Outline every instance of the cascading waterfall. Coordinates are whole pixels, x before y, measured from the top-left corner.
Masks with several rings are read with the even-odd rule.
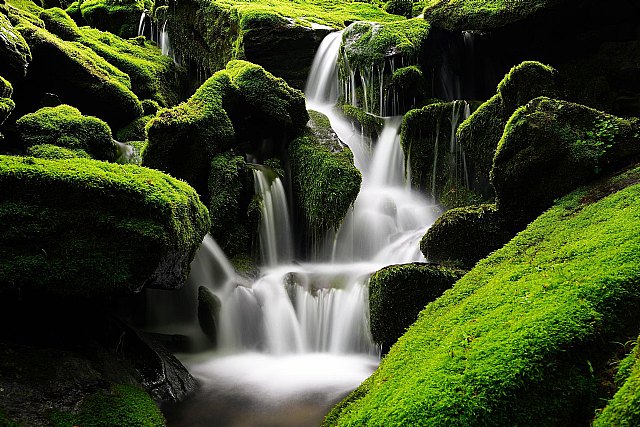
[[[368,322],[368,279],[373,272],[390,264],[424,260],[419,250],[419,239],[435,218],[435,210],[406,184],[403,155],[399,142],[400,117],[386,118],[384,128],[375,146],[338,112],[336,105],[339,84],[337,65],[342,32],[327,35],[316,55],[306,89],[308,108],[324,113],[341,140],[351,148],[356,165],[364,175],[361,191],[340,229],[325,242],[323,253],[316,262],[296,262],[292,248],[287,200],[282,182],[267,168],[254,165],[255,190],[261,201],[260,243],[263,263],[258,279],[250,283],[224,278],[222,286],[212,287],[221,302],[220,316],[219,347],[215,353],[184,360],[203,385],[201,393],[185,403],[174,417],[215,420],[216,424],[251,425],[303,426],[318,424],[328,409],[374,371],[379,359],[378,349],[371,340]],[[204,413],[200,407],[210,407],[217,402],[220,408]],[[296,418],[299,407],[304,408],[305,418]],[[263,424],[260,417],[270,420]]]

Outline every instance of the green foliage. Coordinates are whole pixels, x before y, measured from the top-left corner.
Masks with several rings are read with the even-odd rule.
[[[54,160],[59,159],[86,158],[90,158],[89,154],[85,151],[81,149],[71,149],[59,146],[48,144],[40,144],[31,146],[27,150],[27,155],[38,158]]]
[[[508,216],[517,229],[535,217],[559,197],[605,172],[616,170],[629,164],[640,154],[640,136],[637,123],[609,115],[577,104],[541,97],[518,109],[509,120],[496,150],[491,178],[495,190],[498,208]]]
[[[451,269],[432,264],[412,263],[386,267],[373,274],[369,282],[370,327],[374,342],[380,344],[387,349],[401,337],[409,326],[417,320],[419,312],[430,302],[436,299],[446,290],[450,288],[465,272]]]
[[[342,145],[335,135],[327,128],[328,120],[319,113],[313,112],[311,128],[291,143],[289,147],[289,157],[294,187],[301,208],[309,228],[315,233],[319,233],[330,228],[336,229],[341,223],[348,209],[354,202],[359,192],[362,179],[360,172],[353,164],[353,156],[348,147]]]
[[[472,268],[476,262],[484,258],[492,252],[503,246],[513,235],[505,228],[505,220],[492,203],[483,205],[462,207],[449,210],[439,217],[422,238],[420,245],[423,253],[428,261],[462,266],[468,269]]]
[[[81,36],[77,25],[63,9],[56,7],[50,9],[46,9],[41,12],[39,16],[45,24],[46,29],[64,40],[71,41],[77,41]]]
[[[129,384],[121,384],[112,386],[110,391],[99,391],[87,397],[82,403],[77,414],[67,414],[59,413],[53,416],[54,427],[69,427],[78,425],[84,427],[105,427],[120,426],[143,427],[160,427],[165,426],[165,420],[159,409],[148,394],[143,390]]]
[[[96,159],[111,161],[115,159],[116,147],[112,140],[111,130],[107,124],[96,117],[84,116],[75,108],[68,105],[61,105],[56,107],[45,107],[35,112],[24,116],[17,120],[16,124],[22,143],[27,147],[44,144],[61,146],[73,150],[83,150]]]
[[[469,0],[425,0],[424,18],[438,27],[453,31],[470,30],[478,30],[496,28],[515,22],[536,14],[540,11],[558,5],[562,0]]]
[[[144,286],[175,288],[184,283],[193,257],[210,225],[207,210],[191,187],[160,172],[133,165],[121,165],[85,159],[46,160],[28,157],[0,156],[0,220],[7,225],[0,234],[0,294],[20,291],[23,295],[31,292],[67,296],[90,297],[127,294],[138,291]]]
[[[640,290],[637,285],[640,278],[640,207],[636,202],[640,196],[640,169],[635,169],[624,178],[631,185],[621,190],[611,187],[612,180],[594,187],[577,191],[561,200],[505,246],[479,263],[440,298],[430,304],[421,312],[418,320],[393,347],[378,369],[351,401],[340,405],[328,416],[325,425],[356,426],[398,426],[457,425],[461,426],[564,425],[584,424],[592,416],[596,403],[596,376],[604,369],[611,350],[607,343],[626,339],[637,326],[636,308],[640,300]]]
[[[371,136],[369,137],[377,136],[381,133],[384,123],[383,119],[368,113],[361,109],[350,104],[342,104],[341,109],[344,116],[351,121],[353,125],[360,129],[366,135]]]
[[[13,110],[15,107],[15,102],[9,98],[12,96],[13,90],[11,83],[0,76],[0,125],[3,123]]]

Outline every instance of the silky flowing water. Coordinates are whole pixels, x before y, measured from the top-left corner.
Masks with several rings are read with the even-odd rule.
[[[339,94],[336,66],[341,38],[341,31],[326,36],[316,55],[306,89],[307,107],[327,115],[337,136],[353,150],[356,165],[364,175],[361,191],[339,230],[327,234],[327,239],[319,244],[312,261],[300,261],[295,255],[285,188],[280,179],[264,168],[256,167],[253,174],[257,192],[262,199],[260,238],[262,265],[258,279],[252,282],[236,276],[231,266],[213,240],[207,237],[192,266],[189,286],[195,290],[200,284],[209,287],[220,300],[219,348],[214,352],[179,356],[201,384],[195,395],[182,404],[165,408],[170,426],[318,426],[332,406],[354,389],[375,370],[379,362],[379,350],[372,341],[369,330],[367,282],[372,273],[387,265],[425,260],[419,250],[419,240],[438,213],[433,204],[409,188],[399,141],[400,117],[385,117],[385,127],[375,143],[364,136],[336,111],[335,105]]]

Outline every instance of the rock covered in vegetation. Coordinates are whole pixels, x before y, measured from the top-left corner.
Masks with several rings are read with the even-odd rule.
[[[435,264],[411,263],[412,264],[394,265],[383,268],[372,275],[369,284],[370,327],[374,342],[382,345],[383,351],[387,351],[405,332],[410,325],[417,320],[419,312],[423,310],[426,305],[437,298],[454,284],[465,272],[444,267]]]
[[[26,74],[27,68],[32,59],[30,49],[22,35],[14,28],[7,16],[0,11],[0,75],[12,79],[22,78]]]
[[[21,108],[33,111],[44,94],[53,93],[64,103],[72,105],[87,114],[96,116],[104,120],[114,129],[118,129],[143,114],[140,102],[131,90],[130,77],[110,64],[90,49],[77,43],[65,41],[50,33],[23,20],[17,28],[28,42],[33,58],[26,78],[19,86],[20,96],[24,104]]]
[[[43,22],[48,31],[67,41],[78,41],[81,37],[80,31],[75,21],[62,9],[58,7],[54,7],[49,9],[45,9],[40,13],[39,17]]]
[[[505,220],[493,204],[480,205],[455,208],[447,211],[436,220],[423,237],[420,244],[421,250],[428,261],[432,262],[459,265],[467,269],[473,268],[475,263],[501,247],[512,237],[505,224]]]
[[[358,129],[365,135],[371,138],[377,138],[380,134],[384,126],[384,122],[382,118],[366,112],[355,106],[348,104],[342,104],[340,107],[344,116],[351,121],[352,125]]]
[[[145,286],[172,289],[182,286],[189,271],[189,264],[209,227],[208,213],[189,186],[162,173],[137,166],[119,165],[85,159],[49,160],[3,156],[0,160],[0,216],[5,224],[11,224],[2,234],[0,244],[0,290],[3,294],[34,293],[89,298],[110,295],[123,295],[138,291]]]
[[[151,9],[152,3],[142,0],[83,0],[79,2],[79,10],[82,17],[92,27],[107,31],[124,38],[129,38],[137,36],[138,28],[140,17],[145,8]]]
[[[640,128],[636,120],[631,121],[615,117],[577,104],[541,97],[518,109],[509,120],[496,151],[491,177],[496,193],[497,208],[509,218],[509,223],[518,230],[552,204],[553,200],[605,173],[617,170],[630,164],[640,156]]]
[[[71,149],[55,145],[47,144],[32,145],[27,149],[26,153],[28,156],[45,159],[56,160],[78,158],[90,158],[89,154],[85,151],[81,149]]]
[[[12,84],[1,76],[0,77],[0,124],[1,126],[11,113],[15,107],[15,103],[11,98],[13,91]]]
[[[217,345],[218,339],[218,335],[219,315],[221,303],[218,297],[205,286],[198,286],[198,321],[202,331],[213,345]]]
[[[311,112],[310,128],[301,136],[293,141],[289,147],[289,159],[293,180],[294,190],[307,225],[312,232],[320,232],[331,228],[336,229],[341,223],[348,209],[354,202],[359,192],[362,179],[361,173],[354,165],[351,150],[340,141],[331,128],[327,117],[317,112]]]
[[[54,145],[73,150],[82,150],[89,154],[95,159],[111,161],[115,160],[117,149],[112,139],[111,131],[108,125],[97,117],[83,116],[79,110],[68,105],[61,105],[56,107],[45,107],[31,114],[27,114],[19,119],[16,124],[22,142],[26,148],[39,145]]]
[[[634,201],[640,197],[639,168],[600,184],[579,190],[564,198],[505,246],[478,264],[441,297],[427,306],[420,314],[418,320],[393,347],[376,372],[332,411],[325,420],[325,425],[365,425],[376,419],[375,425],[564,425],[588,422],[592,418],[597,400],[598,375],[608,369],[607,362],[618,341],[624,342],[638,327],[636,312],[640,298],[637,285],[640,275],[640,237],[636,231],[640,224],[640,208]]]

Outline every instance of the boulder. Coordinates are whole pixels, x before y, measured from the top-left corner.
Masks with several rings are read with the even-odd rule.
[[[27,67],[31,61],[31,52],[27,43],[21,34],[13,26],[9,19],[2,13],[0,13],[0,75],[7,77],[11,80],[23,78],[27,71]]]
[[[167,289],[179,288],[185,281],[194,255],[210,225],[207,211],[191,187],[162,173],[133,165],[118,165],[87,159],[50,160],[2,156],[0,162],[0,219],[10,225],[0,235],[0,294],[33,294],[85,298],[125,295],[137,292],[145,286]]]
[[[198,291],[198,319],[201,330],[213,345],[216,346],[218,342],[218,335],[219,315],[221,303],[218,297],[214,294],[205,286],[199,286]]]
[[[114,34],[124,38],[131,38],[137,36],[140,17],[145,8],[145,1],[141,0],[84,0],[79,2],[79,8],[82,18],[91,26]]]
[[[11,98],[13,91],[11,83],[0,76],[0,124],[1,126],[11,113],[15,107],[15,103]]]

